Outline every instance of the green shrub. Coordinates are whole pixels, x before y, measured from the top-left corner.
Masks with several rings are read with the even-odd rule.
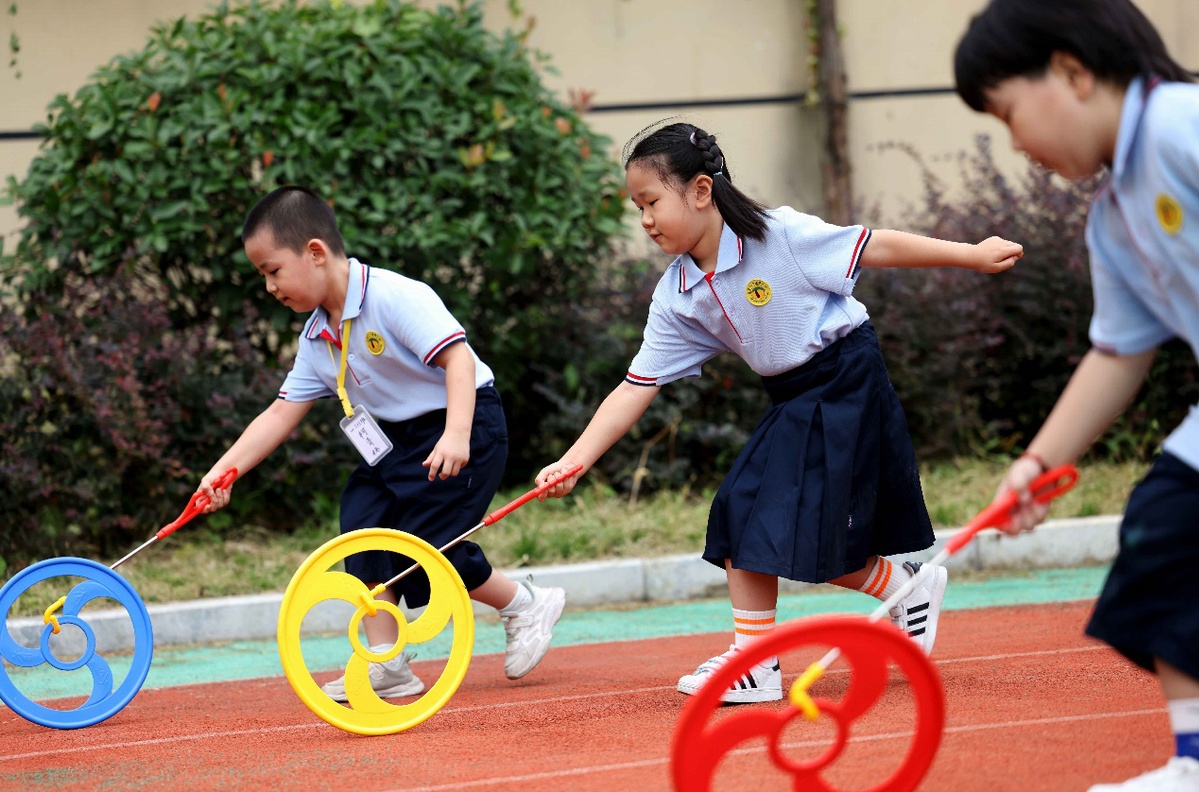
[[[437,290],[495,371],[513,434],[511,477],[524,480],[541,459],[541,418],[548,403],[533,390],[542,370],[565,370],[578,353],[558,340],[620,229],[622,174],[604,154],[610,144],[540,84],[540,60],[517,34],[488,32],[478,3],[428,10],[397,0],[363,3],[279,1],[225,2],[203,16],[156,26],[144,48],[104,64],[73,96],[56,96],[39,131],[47,138],[24,179],[8,181],[6,198],[15,201],[25,226],[1,263],[0,279],[28,323],[54,348],[98,356],[90,337],[105,337],[118,357],[136,358],[153,343],[122,337],[137,316],[90,315],[86,329],[70,322],[42,325],[42,315],[66,313],[81,290],[120,291],[104,278],[130,278],[152,290],[162,302],[138,307],[169,336],[242,344],[240,360],[226,362],[250,387],[225,388],[222,380],[188,370],[187,411],[154,402],[163,394],[145,392],[146,404],[162,414],[136,430],[114,428],[123,419],[97,407],[70,435],[58,433],[12,437],[29,469],[6,484],[18,487],[58,470],[56,486],[78,492],[78,498],[40,497],[42,516],[22,523],[105,549],[116,541],[102,534],[134,525],[144,532],[150,514],[162,515],[162,494],[174,503],[272,396],[289,364],[288,350],[301,319],[269,298],[241,250],[240,225],[249,206],[278,185],[301,183],[327,196],[336,209],[351,256],[425,280]],[[256,518],[280,526],[308,508],[309,497],[335,498],[343,477],[327,475],[326,459],[353,460],[336,428],[336,413],[316,410],[303,428],[313,445],[268,464],[257,496],[274,506]],[[42,417],[79,410],[68,385],[58,382],[10,417],[12,432],[36,433]],[[125,394],[127,372],[98,363],[87,372],[91,391]],[[54,463],[95,449],[120,458],[111,470]],[[127,484],[132,469],[174,485],[173,492]],[[113,446],[116,432],[144,438],[144,458],[120,457],[138,449]],[[0,388],[23,394],[24,373],[5,371]],[[36,356],[8,326],[0,344]],[[101,519],[82,507],[89,497]]]

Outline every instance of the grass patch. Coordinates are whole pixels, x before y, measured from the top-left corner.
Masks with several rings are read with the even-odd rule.
[[[586,482],[567,498],[526,505],[476,535],[495,567],[502,568],[695,553],[702,550],[711,492],[666,492],[640,499],[634,507],[608,488]],[[283,591],[296,570],[314,549],[339,534],[334,514],[283,536],[249,526],[237,531],[236,538],[223,540],[203,528],[203,517],[162,543],[151,546],[119,569],[148,604],[212,597]],[[922,474],[925,498],[934,525],[941,529],[962,525],[990,501],[1006,466],[1000,462],[969,460],[926,467]],[[1056,502],[1050,518],[1080,517],[1120,513],[1132,487],[1148,468],[1144,463],[1104,464],[1083,468],[1077,487]],[[11,616],[39,615],[57,596],[40,596],[42,583],[38,590],[20,598]],[[500,493],[492,507],[506,503],[524,491]],[[118,558],[99,559],[109,565]]]

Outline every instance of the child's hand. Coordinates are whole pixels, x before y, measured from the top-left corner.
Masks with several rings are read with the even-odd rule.
[[[997,492],[997,497],[1011,491],[1019,493],[1019,502],[1009,523],[999,529],[1010,535],[1016,535],[1022,532],[1030,531],[1046,517],[1050,507],[1050,503],[1039,503],[1033,499],[1029,485],[1044,472],[1040,463],[1031,456],[1022,456],[1012,463]]]
[[[575,467],[575,463],[562,459],[557,462],[551,464],[542,469],[535,479],[538,488],[549,481],[559,477]],[[538,495],[538,500],[544,502],[548,497],[559,498],[563,497],[571,492],[579,479],[586,470],[564,479]]]
[[[213,485],[224,476],[224,471],[214,468],[204,476],[197,490],[207,496],[208,502],[203,509],[203,513],[212,513],[228,505],[231,499],[232,483],[224,488],[217,488]]]
[[[428,480],[432,481],[437,477],[444,480],[451,476],[456,476],[469,460],[470,452],[469,443],[470,437],[468,432],[456,432],[447,430],[441,437],[428,457],[424,461],[422,465],[429,468]]]
[[[992,274],[1004,271],[1014,266],[1017,260],[1023,256],[1023,248],[1020,244],[1008,241],[999,237],[993,236],[975,245],[977,259],[975,269],[986,274]]]

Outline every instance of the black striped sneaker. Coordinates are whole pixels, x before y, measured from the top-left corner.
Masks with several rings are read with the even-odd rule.
[[[728,703],[750,703],[782,700],[781,669],[778,661],[776,657],[768,664],[757,664],[741,675],[721,697],[721,701]],[[711,658],[700,665],[693,674],[684,675],[678,680],[677,691],[689,695],[695,695],[715,672],[731,660],[737,651],[736,646],[730,646],[729,651],[722,655]]]
[[[897,628],[909,635],[922,649],[926,655],[931,655],[936,636],[939,614],[947,584],[948,573],[946,567],[929,565],[929,571],[922,582],[905,598],[889,611],[891,619]],[[914,575],[919,574],[923,564],[919,562],[904,562],[904,566]]]

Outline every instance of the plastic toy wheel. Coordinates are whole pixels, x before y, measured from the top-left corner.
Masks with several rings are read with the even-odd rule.
[[[723,665],[684,707],[675,730],[672,747],[672,777],[677,790],[689,792],[709,792],[714,772],[725,756],[743,742],[765,738],[771,762],[793,779],[793,790],[809,792],[842,792],[823,777],[822,772],[842,754],[855,721],[872,708],[886,691],[889,665],[895,664],[908,681],[915,701],[916,732],[900,766],[884,781],[861,792],[909,792],[915,789],[930,767],[939,745],[944,723],[944,694],[937,669],[913,641],[888,623],[874,622],[859,616],[829,616],[797,621],[780,627]],[[749,707],[709,724],[709,718],[721,704],[719,695],[755,664],[805,646],[838,647],[843,661],[851,667],[852,683],[840,702],[814,698],[820,717],[829,717],[835,722],[836,736],[833,743],[823,754],[808,762],[796,761],[786,755],[779,741],[786,726],[803,714],[798,706],[780,708]]]
[[[81,656],[71,661],[62,661],[51,652],[50,638],[55,626],[47,623],[37,649],[19,645],[6,630],[0,633],[0,657],[17,667],[30,668],[46,663],[65,672],[87,667],[92,676],[93,684],[89,698],[75,710],[60,710],[49,708],[30,699],[16,687],[7,669],[0,662],[0,698],[15,712],[29,720],[44,726],[61,729],[76,729],[96,724],[119,712],[139,691],[149,671],[153,650],[153,635],[149,615],[141,598],[126,580],[108,567],[87,559],[65,557],[42,561],[19,572],[0,591],[0,612],[7,614],[19,597],[36,584],[57,577],[84,577],[65,597],[61,615],[56,617],[58,624],[70,624],[82,631],[86,644]],[[113,675],[108,664],[96,651],[96,639],[93,630],[79,614],[83,606],[92,600],[103,597],[116,600],[127,610],[132,621],[135,644],[131,666],[122,684],[113,690]]]
[[[468,669],[474,640],[474,618],[469,596],[458,574],[446,558],[432,546],[415,536],[391,529],[373,528],[349,532],[322,545],[297,570],[283,596],[278,626],[278,643],[283,669],[292,688],[310,710],[330,724],[347,731],[365,735],[391,734],[417,726],[441,709],[459,687]],[[336,599],[350,603],[356,610],[348,626],[352,654],[346,666],[345,681],[349,708],[333,700],[320,689],[308,670],[301,651],[300,629],[305,614],[319,602]],[[371,550],[383,550],[403,554],[419,564],[430,580],[430,602],[421,616],[410,624],[396,606],[375,600],[367,586],[353,576],[331,569],[335,564],[351,554]],[[441,633],[453,621],[453,638],[447,665],[441,676],[419,699],[399,706],[379,698],[371,687],[368,674],[370,662],[384,662],[398,655],[407,645],[427,642]],[[378,655],[362,644],[358,634],[359,621],[377,609],[392,613],[399,625],[399,640],[391,650]]]

